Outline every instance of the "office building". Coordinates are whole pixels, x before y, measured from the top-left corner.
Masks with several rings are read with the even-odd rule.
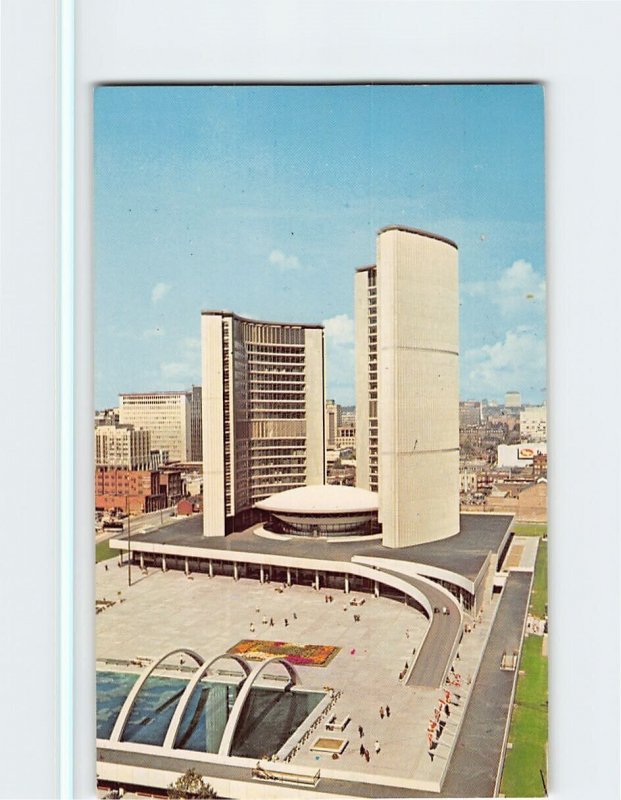
[[[190,400],[190,459],[194,462],[202,462],[202,391],[201,386],[192,386]]]
[[[357,486],[379,492],[379,515],[385,546],[402,547],[453,536],[459,529],[458,275],[458,246],[443,237],[399,225],[381,229],[377,237],[377,264],[357,270],[355,280],[356,348],[356,388]]]
[[[97,467],[111,467],[124,468],[128,470],[145,470],[150,469],[152,464],[151,453],[151,436],[149,431],[136,429],[131,425],[117,425],[110,423],[95,426],[95,459]]]
[[[510,408],[519,409],[522,404],[521,399],[521,395],[519,391],[508,391],[505,395],[505,408]]]
[[[190,405],[190,393],[186,391],[167,391],[165,392],[130,393],[119,394],[119,417],[121,424],[128,424],[151,431],[151,448],[168,451],[170,461],[190,461],[191,442]]]
[[[547,413],[546,404],[540,406],[527,406],[520,411],[520,436],[522,441],[537,442],[545,442],[547,438]]]
[[[335,449],[338,429],[341,424],[341,406],[336,404],[334,400],[330,399],[326,401],[326,422],[325,426],[326,436],[326,449]]]
[[[355,451],[356,445],[356,431],[355,426],[339,426],[336,438],[336,449],[340,451],[350,449]]]
[[[257,514],[253,505],[274,493],[309,484],[323,484],[325,480],[325,450],[324,331],[321,325],[288,324],[250,320],[225,311],[205,311],[201,318],[203,414],[204,535],[209,536],[223,535],[251,523]]]
[[[459,425],[460,429],[482,425],[482,405],[481,401],[463,401],[459,403]]]

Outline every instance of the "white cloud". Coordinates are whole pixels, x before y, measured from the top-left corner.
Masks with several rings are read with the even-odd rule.
[[[178,361],[174,362],[164,362],[160,364],[160,373],[165,380],[185,378],[191,380],[196,378],[196,371],[193,365],[184,361]]]
[[[481,297],[485,296],[498,307],[504,316],[510,316],[531,310],[535,307],[541,309],[545,302],[545,282],[543,276],[535,270],[530,262],[520,259],[504,270],[497,281],[486,281],[466,282],[461,285],[461,293],[470,297]]]
[[[155,328],[144,330],[140,338],[147,340],[155,338],[164,336],[165,332],[164,328],[156,327]]]
[[[283,271],[290,270],[296,270],[301,268],[301,264],[297,256],[291,255],[287,255],[277,248],[271,251],[268,257],[269,263],[274,265]]]
[[[531,264],[523,260],[518,260],[505,270],[497,284],[498,292],[493,298],[499,305],[503,313],[508,314],[518,311],[526,303],[542,304],[545,300],[545,283],[542,275],[536,272]]]
[[[163,282],[158,282],[153,288],[151,294],[151,300],[154,304],[160,301],[171,289],[171,285]]]
[[[354,352],[354,322],[347,314],[341,314],[323,321],[326,335],[326,348],[327,396],[333,398],[338,402],[345,404],[351,404],[355,395],[354,382],[355,361]]]
[[[177,352],[177,360],[160,363],[160,375],[163,380],[168,382],[184,382],[186,386],[192,383],[198,386],[201,382],[200,339],[193,337],[185,337],[180,340]],[[176,389],[181,388],[178,383],[170,387]]]
[[[462,392],[474,396],[483,396],[500,397],[511,388],[519,388],[524,396],[539,392],[546,384],[546,352],[545,341],[534,333],[532,328],[524,325],[515,330],[507,332],[503,341],[469,350],[465,354],[465,378]]]
[[[323,321],[323,324],[327,338],[337,345],[350,344],[354,342],[354,322],[347,314],[340,314]]]

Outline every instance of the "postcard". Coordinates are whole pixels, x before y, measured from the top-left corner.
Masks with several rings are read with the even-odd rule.
[[[270,798],[279,797],[538,797],[548,792],[547,422],[543,87],[527,84],[162,85],[99,86],[94,91],[95,455],[97,778],[101,796]]]

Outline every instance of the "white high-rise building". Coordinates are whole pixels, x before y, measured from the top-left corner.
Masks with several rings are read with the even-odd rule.
[[[167,392],[127,393],[119,394],[119,419],[121,424],[128,424],[151,431],[151,448],[168,451],[170,461],[191,461],[190,393],[186,391],[177,392],[169,391]]]
[[[151,438],[149,430],[136,430],[132,425],[123,425],[103,424],[95,426],[95,454],[96,466],[120,468],[131,470],[150,470],[152,465],[151,452]]]
[[[514,408],[518,409],[522,406],[521,396],[521,392],[513,390],[505,393],[505,402],[504,404],[506,408]]]
[[[202,364],[204,513],[204,532],[206,536],[222,535],[250,524],[255,516],[254,504],[272,494],[308,484],[325,484],[325,449],[324,331],[322,326],[265,322],[247,319],[226,311],[204,311],[201,320]]]
[[[382,525],[384,546],[402,547],[452,536],[459,532],[458,268],[457,245],[444,237],[401,226],[382,228],[377,237],[377,264],[355,272],[357,486],[379,492],[379,519]]]
[[[337,438],[338,429],[341,425],[341,406],[337,404],[334,400],[330,399],[326,401],[326,449],[335,449],[337,446],[336,442]]]
[[[547,439],[547,416],[546,403],[541,406],[526,406],[520,413],[520,437],[522,442],[545,442]]]

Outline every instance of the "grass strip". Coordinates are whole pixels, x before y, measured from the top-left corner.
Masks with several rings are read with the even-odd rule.
[[[531,635],[524,642],[519,670],[525,673],[519,675],[508,741],[512,744],[512,749],[507,751],[500,790],[505,797],[545,797],[544,780],[547,784],[546,753],[546,746],[548,734],[548,664],[547,657],[542,655],[542,637]]]
[[[547,523],[515,523],[512,527],[512,531],[519,536],[542,536],[547,535]]]
[[[96,544],[96,563],[116,557],[119,551],[111,549],[109,543],[107,539]]]

